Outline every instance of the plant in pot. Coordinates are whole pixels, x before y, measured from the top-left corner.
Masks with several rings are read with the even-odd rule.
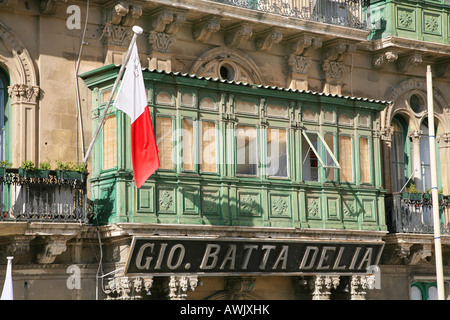
[[[63,162],[57,161],[57,165],[56,172],[58,179],[65,180],[84,180],[87,170],[87,166],[85,163],[73,165],[71,162]]]
[[[26,178],[48,178],[50,168],[50,164],[47,162],[43,162],[39,164],[39,167],[36,167],[33,161],[27,160],[22,162],[21,166],[19,168],[19,175]]]

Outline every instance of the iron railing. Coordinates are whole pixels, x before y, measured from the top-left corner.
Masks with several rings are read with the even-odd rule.
[[[434,234],[433,211],[432,201],[430,197],[425,196],[422,194],[412,194],[405,193],[401,194],[386,195],[386,222],[390,233],[409,233]],[[450,234],[450,203],[447,197],[440,195],[439,204],[439,209],[441,229],[441,233],[446,234]]]
[[[61,176],[55,171],[48,171],[38,177],[28,174],[28,175],[20,173],[18,169],[7,169],[5,173],[0,175],[0,221],[31,221],[54,222],[74,222],[83,223],[87,222],[86,173],[80,177],[73,178]]]
[[[368,29],[367,19],[365,7],[369,4],[368,0],[210,0],[238,7],[239,7],[296,18],[321,22],[335,25],[339,25],[352,28],[363,29]]]

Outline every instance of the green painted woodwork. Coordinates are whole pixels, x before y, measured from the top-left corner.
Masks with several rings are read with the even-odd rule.
[[[384,193],[381,184],[381,165],[378,121],[380,112],[385,106],[385,102],[237,83],[228,83],[185,75],[144,70],[144,77],[148,94],[149,106],[155,130],[158,117],[170,117],[173,128],[173,167],[164,170],[158,169],[139,190],[133,183],[130,151],[129,120],[119,111],[112,109],[111,114],[117,115],[117,167],[102,170],[102,133],[95,145],[93,153],[93,167],[90,182],[92,198],[100,223],[129,222],[146,223],[220,225],[237,226],[265,226],[299,228],[324,228],[370,230],[385,230]],[[339,169],[335,169],[334,179],[327,176],[325,168],[319,167],[318,181],[305,181],[302,176],[303,151],[302,146],[302,130],[313,130],[323,136],[328,133],[333,136],[333,150],[338,151],[338,136],[343,133],[352,137],[353,160],[353,182],[340,183],[339,178]],[[191,119],[195,125],[203,121],[214,122],[216,130],[216,172],[203,172],[199,164],[188,170],[182,167],[182,119]],[[239,126],[256,127],[257,175],[237,175],[236,130]],[[96,128],[107,99],[101,97],[110,89],[119,68],[112,66],[106,66],[81,76],[93,93],[93,128]],[[267,128],[285,129],[287,150],[287,175],[268,176],[267,149]],[[359,137],[369,138],[370,182],[361,183],[359,167]],[[198,143],[200,128],[194,126],[194,154],[198,161],[201,148]],[[340,114],[346,114],[348,122],[340,125]]]
[[[444,44],[449,44],[450,28],[450,2],[442,0],[429,0],[418,1],[404,0],[394,0],[376,1],[371,1],[370,10],[370,14],[373,31],[369,37],[372,40],[389,37],[398,37],[430,42]]]

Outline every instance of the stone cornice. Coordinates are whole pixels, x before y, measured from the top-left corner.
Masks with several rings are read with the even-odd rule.
[[[386,231],[347,230],[333,229],[317,229],[309,228],[305,229],[289,228],[263,227],[212,226],[192,225],[178,225],[138,223],[118,223],[100,227],[102,239],[110,238],[136,236],[169,236],[212,237],[231,237],[269,239],[283,240],[316,241],[335,241],[356,242],[361,243],[366,242],[375,243],[373,242],[382,243],[382,238],[386,235]]]

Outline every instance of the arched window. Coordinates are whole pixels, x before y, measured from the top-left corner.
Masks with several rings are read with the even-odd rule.
[[[5,71],[0,68],[0,160],[5,160],[7,147],[6,132],[7,110],[8,96],[8,92],[9,78]]]
[[[409,149],[410,151],[409,139],[407,139],[407,126],[404,120],[400,117],[396,116],[392,121],[392,127],[394,128],[392,140],[392,166],[393,188],[393,192],[399,192],[407,181],[409,177],[410,166],[410,162]]]
[[[416,186],[418,190],[426,192],[428,190],[432,187],[431,180],[430,154],[429,134],[428,119],[423,119],[425,120],[421,123],[420,130],[422,131],[422,135],[420,139],[420,154],[421,164],[420,162],[421,178],[422,178],[420,186]],[[436,163],[437,167],[438,187],[439,188],[441,187],[440,170],[440,154],[438,146],[436,142]],[[435,128],[435,137],[437,131]]]

